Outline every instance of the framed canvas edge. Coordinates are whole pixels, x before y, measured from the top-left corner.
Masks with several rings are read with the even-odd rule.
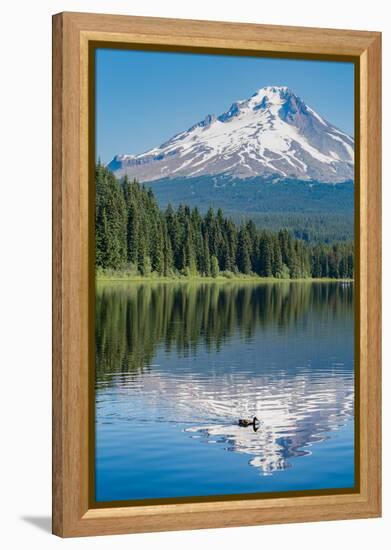
[[[377,517],[381,515],[381,371],[381,124],[381,34],[364,31],[345,31],[256,25],[71,13],[53,15],[53,533],[63,537],[138,532],[191,529],[354,518]],[[343,55],[359,60],[360,103],[359,108],[360,132],[359,168],[360,172],[360,217],[356,226],[360,231],[358,258],[360,265],[359,327],[360,350],[360,492],[355,494],[347,494],[214,502],[180,503],[149,506],[90,509],[88,494],[90,474],[88,464],[88,419],[91,402],[88,391],[88,364],[91,351],[88,340],[88,319],[91,314],[88,293],[92,275],[88,259],[88,237],[92,222],[88,214],[91,187],[88,183],[88,43],[93,40],[184,47],[188,46],[253,51],[276,51],[285,54]]]

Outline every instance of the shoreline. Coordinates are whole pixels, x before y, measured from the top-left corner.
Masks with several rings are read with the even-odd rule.
[[[344,278],[337,279],[335,278],[310,278],[284,279],[272,277],[239,276],[229,277],[219,276],[214,278],[210,277],[195,276],[189,277],[170,277],[158,276],[154,277],[146,276],[130,276],[112,275],[110,276],[100,275],[95,278],[97,284],[118,282],[129,283],[141,283],[176,284],[225,284],[229,283],[272,284],[278,283],[282,284],[287,283],[354,283],[354,279]]]

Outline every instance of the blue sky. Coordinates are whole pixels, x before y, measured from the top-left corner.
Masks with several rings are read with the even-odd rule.
[[[177,133],[186,129],[209,114],[218,115],[227,110],[234,101],[248,98],[259,88],[269,85],[286,85],[322,116],[341,129],[353,136],[354,120],[354,66],[350,63],[280,59],[131,51],[99,48],[96,52],[96,155],[104,162],[110,161],[115,154],[127,153],[131,154],[140,153],[159,145]]]

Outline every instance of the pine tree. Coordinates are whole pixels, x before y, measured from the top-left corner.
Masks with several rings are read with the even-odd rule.
[[[258,261],[259,263],[259,237],[255,223],[251,220],[246,223],[247,234],[248,234],[250,245],[250,256],[252,271],[257,272],[259,268]]]
[[[218,236],[218,228],[213,208],[209,208],[205,218],[204,224],[206,232],[208,235],[208,243],[210,255],[215,255],[217,258],[219,253],[218,247],[219,249]]]
[[[237,232],[235,225],[231,220],[227,220],[225,225],[225,229],[227,245],[227,251],[226,264],[224,268],[225,269],[232,272],[234,271],[236,266],[237,244],[238,237]]]
[[[271,277],[273,274],[272,264],[273,262],[273,245],[269,234],[265,232],[260,236],[259,247],[259,255],[260,275],[264,277]]]
[[[96,198],[95,221],[96,267],[103,269],[122,270],[129,264],[135,266],[142,275],[149,275],[152,271],[159,275],[169,275],[181,273],[189,275],[199,274],[216,277],[221,270],[249,274],[253,272],[265,277],[273,276],[286,278],[313,277],[332,277],[337,278],[354,277],[354,246],[352,242],[336,242],[329,244],[322,242],[315,244],[294,236],[285,229],[275,233],[257,228],[254,222],[250,220],[237,227],[233,220],[225,217],[221,209],[215,214],[211,207],[203,217],[197,208],[191,209],[186,205],[180,205],[176,210],[169,204],[164,213],[160,209],[152,190],[126,177],[120,182],[99,162],[96,167]],[[309,231],[297,231],[297,237],[309,237]]]
[[[203,259],[201,271],[206,277],[209,277],[211,273],[211,264],[210,260],[209,243],[209,237],[207,231],[206,231],[203,237]]]
[[[151,243],[151,250],[150,254],[151,260],[152,270],[160,275],[164,273],[165,269],[164,262],[164,244],[163,239],[164,237],[162,229],[162,225],[160,221],[159,217],[157,217],[157,221],[154,225],[154,235],[153,239]]]
[[[278,237],[274,235],[272,239],[273,252],[272,271],[273,276],[278,278],[282,277],[283,273],[283,268],[282,255],[279,242]]]
[[[214,279],[215,278],[219,275],[219,266],[217,257],[214,255],[212,255],[211,260],[211,275]]]
[[[194,255],[196,263],[196,269],[199,273],[203,273],[203,245],[202,222],[202,217],[197,207],[195,207],[191,213],[191,226]]]
[[[163,238],[162,238],[163,264],[163,275],[167,277],[171,275],[173,271],[174,267],[173,260],[173,254],[171,242],[168,235],[166,220],[163,214],[161,216],[161,225]]]
[[[289,232],[285,229],[279,231],[278,236],[282,258],[283,263],[288,266],[289,266],[289,243],[290,237]]]
[[[291,237],[289,241],[289,246],[288,259],[289,263],[288,266],[290,271],[290,275],[292,279],[296,279],[301,277],[301,263],[297,251],[295,244]]]
[[[184,241],[183,245],[184,249],[184,261],[183,267],[185,270],[187,275],[193,275],[197,273],[196,258],[193,243],[192,232],[190,220],[190,216],[186,215],[184,235]]]
[[[318,278],[322,276],[321,253],[321,249],[319,244],[318,244],[313,248],[312,253],[311,270],[311,274],[313,278]]]
[[[238,238],[237,259],[237,264],[239,271],[245,274],[250,274],[251,272],[250,242],[246,227],[242,226],[239,232]]]
[[[177,216],[171,204],[169,204],[165,212],[165,217],[167,229],[168,238],[170,242],[173,256],[173,267],[180,270],[179,266],[181,261],[181,254],[180,231],[179,224]]]
[[[99,164],[96,168],[96,211],[95,216],[96,238],[96,266],[104,268],[108,268],[116,270],[123,268],[126,262],[127,256],[126,230],[127,220],[127,214],[125,202],[121,188],[112,173],[103,166]]]
[[[325,278],[329,277],[329,258],[324,248],[323,248],[321,252],[320,259],[322,271],[322,273],[321,277]]]
[[[134,201],[131,201],[128,207],[127,236],[127,256],[128,262],[133,263],[137,269],[138,253],[138,244],[140,226],[139,217],[139,210],[136,205]]]
[[[337,256],[337,250],[335,246],[333,246],[333,247],[329,254],[328,255],[328,259],[329,277],[334,278],[338,278],[339,274],[338,265],[339,264]]]

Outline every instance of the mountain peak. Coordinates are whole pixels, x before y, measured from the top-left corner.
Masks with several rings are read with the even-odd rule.
[[[249,103],[255,110],[260,108],[281,107],[284,105],[289,104],[304,106],[304,102],[297,96],[286,86],[267,86],[260,89],[251,96]]]
[[[215,118],[221,122],[228,122],[234,118],[245,114],[249,111],[262,111],[268,109],[275,114],[279,113],[280,109],[287,110],[292,106],[295,111],[298,107],[303,110],[304,104],[301,99],[297,96],[286,86],[267,86],[259,89],[249,98],[245,100],[239,100],[233,103],[227,111]]]
[[[143,181],[150,181],[154,179],[224,174],[241,178],[275,175],[279,177],[323,181],[333,183],[353,179],[354,140],[321,117],[286,86],[266,86],[258,89],[249,99],[235,101],[227,111],[218,116],[209,115],[188,129],[174,136],[160,146],[140,155],[118,156],[107,166],[119,175],[126,173]]]
[[[257,97],[263,97],[265,96],[271,98],[283,98],[294,93],[286,86],[266,86],[259,89],[251,96],[252,98]]]

